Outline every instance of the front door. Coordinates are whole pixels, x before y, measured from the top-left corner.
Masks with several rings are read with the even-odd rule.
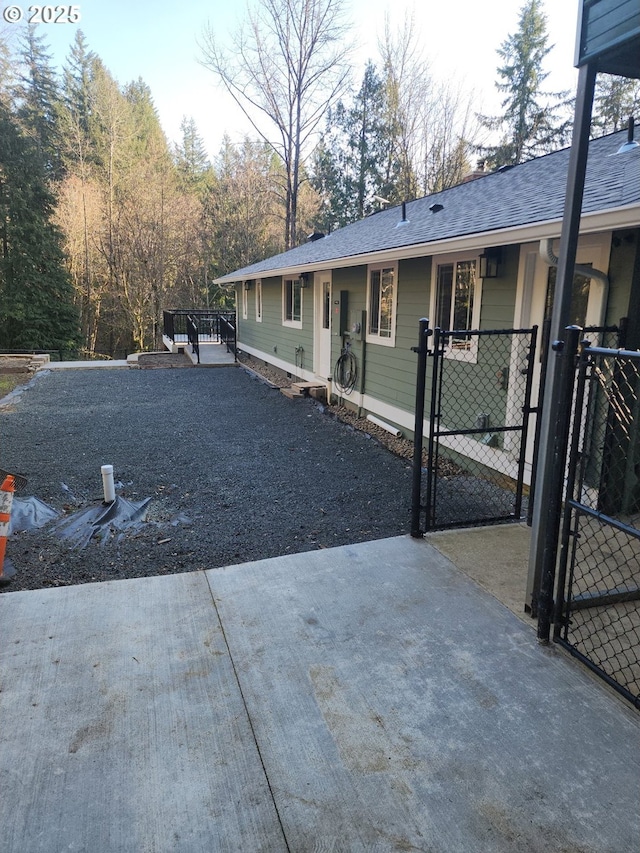
[[[326,271],[315,273],[314,280],[314,373],[322,380],[330,379],[332,374],[331,345],[331,273]]]

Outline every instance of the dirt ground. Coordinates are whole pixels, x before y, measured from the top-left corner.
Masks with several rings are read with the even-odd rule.
[[[18,359],[14,357],[0,355],[0,399],[8,394],[20,385],[25,383],[31,374],[26,364],[24,359]]]

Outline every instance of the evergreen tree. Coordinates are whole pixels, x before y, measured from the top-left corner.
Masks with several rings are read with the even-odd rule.
[[[335,109],[329,111],[327,118],[327,127],[313,153],[311,165],[311,184],[322,200],[315,223],[316,229],[324,233],[328,233],[354,221],[356,217],[353,208],[352,199],[348,197],[345,176],[345,155],[344,140],[339,138],[338,129],[339,125],[334,117],[345,110],[340,102]]]
[[[184,117],[181,123],[182,142],[175,146],[174,158],[180,179],[183,186],[188,189],[194,189],[200,191],[204,188],[211,171],[211,165],[208,159],[204,143],[197,129],[196,123],[193,118]]]
[[[91,136],[92,126],[92,107],[91,103],[92,65],[96,55],[89,50],[83,32],[78,30],[63,69],[63,98],[64,108],[62,112],[61,129],[63,146],[67,159],[84,166],[91,158],[92,140]]]
[[[629,78],[606,74],[597,75],[594,102],[594,111],[592,123],[592,135],[603,135],[621,130],[625,127],[630,116],[638,116],[640,112],[640,81]]]
[[[570,125],[569,117],[559,119],[558,114],[568,104],[566,92],[551,94],[543,92],[542,85],[549,74],[543,70],[543,62],[553,47],[548,45],[545,15],[542,11],[542,0],[528,0],[520,11],[517,32],[508,36],[497,51],[504,63],[496,70],[501,81],[496,83],[497,89],[505,95],[502,105],[504,113],[497,117],[481,117],[482,125],[491,130],[504,130],[502,139],[498,145],[484,148],[484,152],[494,167],[517,164],[553,150],[567,141]]]
[[[5,104],[0,102],[0,334],[3,348],[53,349],[68,350],[76,347],[78,342],[77,316],[72,303],[72,289],[64,264],[60,233],[52,221],[54,200],[48,189],[45,168],[37,146],[24,135]]]
[[[0,33],[0,100],[8,106],[11,102],[11,98],[12,88],[14,83],[13,74],[14,65],[8,45]]]
[[[385,22],[385,35],[380,45],[384,74],[386,102],[386,122],[388,139],[385,181],[389,188],[381,195],[395,203],[417,197],[418,187],[415,166],[417,138],[424,135],[423,111],[428,110],[430,97],[430,77],[428,65],[422,54],[421,46],[417,40],[413,16],[406,16],[402,25],[396,33],[392,32],[388,16]]]
[[[63,103],[60,121],[61,153],[66,175],[57,192],[57,213],[65,238],[65,254],[81,315],[81,325],[84,348],[90,352],[95,352],[101,306],[100,261],[96,245],[96,223],[100,221],[101,202],[96,173],[97,154],[96,123],[93,113],[93,83],[92,70],[96,55],[89,49],[82,30],[77,30],[63,69],[62,99]]]
[[[318,226],[327,231],[343,226],[379,209],[379,203],[373,197],[377,195],[392,200],[401,170],[400,164],[395,155],[394,126],[388,101],[388,88],[378,74],[373,63],[369,62],[366,67],[362,84],[350,108],[340,101],[328,115],[326,129],[314,154],[312,185],[323,200]]]
[[[284,209],[283,201],[273,187],[286,186],[286,178],[276,157],[267,145],[245,138],[241,145],[235,145],[225,136],[220,152],[214,163],[215,178],[205,197],[206,227],[211,239],[211,252],[212,278],[269,256],[285,248],[281,236],[281,226]]]
[[[131,114],[132,131],[128,145],[130,149],[129,154],[132,161],[151,157],[161,160],[163,166],[167,166],[171,160],[169,148],[149,86],[140,78],[136,81],[128,84],[124,90],[124,97],[130,106]]]
[[[48,178],[59,179],[62,175],[62,164],[60,154],[61,140],[59,124],[62,106],[56,75],[50,63],[51,58],[47,51],[44,36],[37,36],[35,26],[28,26],[22,42],[22,70],[16,90],[18,105],[18,117],[29,136],[34,140],[38,154]]]

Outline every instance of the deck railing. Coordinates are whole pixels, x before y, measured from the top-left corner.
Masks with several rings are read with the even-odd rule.
[[[198,365],[200,363],[199,332],[198,325],[194,317],[190,315],[187,318],[187,333],[188,343],[191,345],[193,353],[196,357]]]
[[[163,311],[163,327],[164,335],[177,345],[181,343],[195,345],[205,342],[209,343],[226,343],[229,336],[229,324],[234,329],[234,346],[233,351],[235,351],[235,322],[236,316],[234,311],[182,309],[170,309]]]
[[[237,351],[236,330],[235,315],[232,319],[220,318],[219,328],[220,330],[220,338],[221,342],[226,344],[227,352],[233,352],[237,361]]]

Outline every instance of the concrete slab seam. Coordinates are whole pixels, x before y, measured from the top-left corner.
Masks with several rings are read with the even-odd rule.
[[[260,763],[264,777],[278,822],[287,853],[292,853],[286,834],[284,825],[267,770],[254,725],[236,665],[217,603],[209,574],[206,570],[204,574],[211,596],[212,604],[215,611],[237,685]]]

